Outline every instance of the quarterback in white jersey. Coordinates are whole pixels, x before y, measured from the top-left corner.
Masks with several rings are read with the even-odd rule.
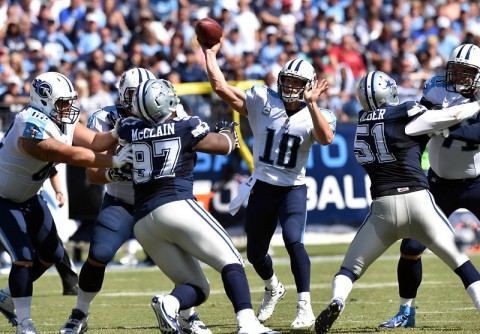
[[[465,208],[471,211],[476,217],[480,217],[480,158],[480,115],[476,115],[446,129],[432,136],[429,142],[428,152],[430,167],[428,174],[429,186],[437,204],[448,218],[456,209]],[[438,109],[455,106],[465,107],[478,99],[476,95],[480,87],[480,48],[472,44],[464,44],[455,48],[452,52],[447,63],[446,72],[440,75],[435,75],[426,82],[420,103],[430,109]],[[422,279],[422,270],[421,255],[426,248],[423,244],[413,239],[404,239],[400,247],[401,255],[398,266],[398,271],[400,302],[400,308],[399,313],[379,326],[385,328],[408,327],[415,327],[415,307],[416,295]],[[432,119],[428,122],[433,125],[436,120]]]
[[[53,218],[44,200],[37,194],[42,184],[50,175],[50,169],[59,162],[86,167],[94,166],[103,167],[121,167],[132,160],[131,149],[127,147],[116,156],[94,153],[104,151],[117,143],[118,137],[115,131],[100,134],[92,131],[77,122],[80,111],[72,103],[78,98],[69,79],[60,73],[48,72],[36,77],[31,83],[30,104],[18,114],[0,144],[0,210],[2,217],[0,224],[0,241],[12,258],[12,267],[9,278],[9,286],[0,292],[0,310],[10,322],[17,325],[17,333],[37,333],[30,316],[33,282],[38,278],[55,262],[59,261],[63,256],[63,245],[58,237]]]
[[[303,243],[303,236],[306,224],[306,199],[305,170],[310,149],[315,141],[322,145],[327,145],[332,142],[336,127],[336,117],[328,110],[320,110],[317,104],[318,97],[329,88],[325,80],[317,81],[314,68],[307,60],[294,59],[287,62],[279,73],[278,82],[278,93],[264,86],[254,86],[245,92],[227,83],[216,59],[221,43],[208,47],[199,42],[206,56],[207,73],[213,90],[236,111],[247,117],[254,136],[253,152],[254,158],[254,170],[252,175],[240,188],[240,195],[231,202],[230,210],[233,215],[242,203],[249,197],[248,205],[246,211],[247,257],[259,276],[264,280],[265,290],[257,316],[260,321],[266,321],[273,314],[276,303],[284,297],[285,289],[274,273],[272,260],[268,253],[268,248],[278,222],[281,224],[284,242],[289,255],[298,294],[297,315],[291,324],[293,328],[311,327],[315,320],[310,301],[310,260]]]

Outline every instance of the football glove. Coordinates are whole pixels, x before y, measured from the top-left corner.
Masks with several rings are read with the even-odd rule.
[[[116,155],[112,156],[112,164],[114,168],[122,168],[124,165],[133,163],[133,153],[131,144],[126,144]]]
[[[131,181],[132,179],[131,175],[126,174],[121,170],[117,168],[110,168],[106,170],[105,175],[108,181],[111,182]]]
[[[214,132],[218,133],[222,133],[229,132],[233,134],[234,138],[234,148],[238,148],[240,147],[239,143],[238,136],[234,128],[234,127],[238,125],[238,123],[234,122],[222,121],[215,123],[215,128]]]

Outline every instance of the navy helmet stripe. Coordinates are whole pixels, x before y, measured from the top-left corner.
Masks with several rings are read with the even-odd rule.
[[[375,110],[378,109],[377,100],[376,102],[375,93],[375,88],[374,81],[377,71],[375,71],[372,73],[371,80],[371,92],[372,100],[374,105],[374,109],[371,110]]]
[[[61,74],[59,75],[64,79],[68,86],[71,93],[73,91],[73,87],[70,81],[65,75]]]
[[[465,44],[463,45],[462,46],[459,50],[456,56],[456,58],[460,58],[462,52],[466,45]]]
[[[469,46],[471,47],[469,47],[465,57],[466,60],[469,60],[471,51],[473,49],[474,45],[473,44]]]

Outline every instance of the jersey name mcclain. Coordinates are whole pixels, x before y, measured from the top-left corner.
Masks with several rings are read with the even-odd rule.
[[[153,128],[136,129],[132,129],[132,140],[135,141],[140,140],[157,137],[170,135],[175,134],[175,127],[173,123],[168,123],[170,124],[160,124]]]

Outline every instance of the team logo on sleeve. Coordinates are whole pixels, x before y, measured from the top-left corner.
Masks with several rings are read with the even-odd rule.
[[[52,86],[47,82],[42,80],[36,79],[33,82],[33,87],[36,93],[42,98],[48,98],[52,93]]]
[[[272,109],[270,105],[269,106],[268,104],[264,106],[262,112],[262,114],[267,116],[270,115],[271,109]]]
[[[31,139],[35,139],[36,137],[39,133],[40,132],[38,128],[34,127],[30,127],[29,130],[30,135],[29,135]]]

